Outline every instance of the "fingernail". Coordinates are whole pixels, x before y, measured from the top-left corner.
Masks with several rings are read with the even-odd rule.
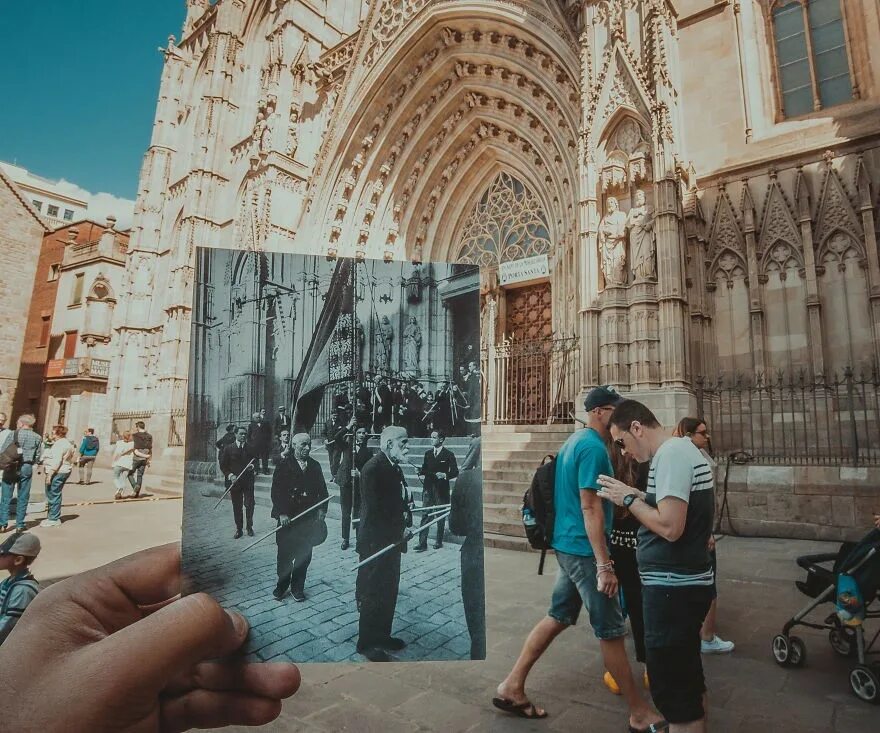
[[[249,625],[246,619],[239,613],[233,611],[225,610],[231,619],[236,632],[240,636],[246,636],[249,629]]]

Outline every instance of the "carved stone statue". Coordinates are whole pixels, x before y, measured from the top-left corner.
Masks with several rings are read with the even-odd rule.
[[[392,345],[394,337],[393,327],[387,315],[382,317],[376,336],[377,344],[377,360],[379,368],[386,371],[390,371],[391,358],[392,354]]]
[[[619,203],[615,197],[608,197],[607,202],[607,211],[600,223],[598,236],[600,263],[606,286],[626,285],[627,276],[626,269],[626,233],[627,217],[625,213],[619,210]]]
[[[626,227],[629,233],[630,243],[630,263],[634,281],[652,280],[656,278],[656,265],[654,231],[654,210],[647,202],[645,192],[640,190],[635,193],[634,205],[627,217]]]
[[[403,334],[403,371],[408,373],[413,376],[418,377],[420,373],[419,362],[420,364],[420,352],[422,344],[422,332],[415,316],[411,316],[408,324]]]

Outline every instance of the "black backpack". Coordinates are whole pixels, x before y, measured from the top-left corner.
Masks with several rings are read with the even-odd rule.
[[[547,454],[535,473],[530,486],[524,494],[522,508],[523,524],[527,538],[532,548],[544,551],[551,549],[555,517],[554,490],[556,463],[556,456]]]
[[[12,440],[9,444],[0,454],[0,471],[5,471],[8,469],[15,469],[22,458],[19,453],[18,434],[19,430],[15,429]]]

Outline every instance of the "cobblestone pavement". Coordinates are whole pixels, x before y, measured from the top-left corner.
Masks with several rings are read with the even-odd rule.
[[[188,482],[185,500],[184,569],[196,588],[212,594],[222,605],[241,611],[251,622],[249,648],[252,658],[314,662],[365,661],[355,650],[359,616],[354,599],[356,572],[352,568],[359,559],[353,548],[342,552],[340,521],[327,517],[328,540],[314,550],[306,581],[307,602],[297,603],[289,594],[281,603],[271,596],[276,582],[276,544],[272,537],[244,553],[243,548],[254,541],[249,537],[233,540],[234,526],[229,500],[213,510],[218,500],[201,495],[212,487]],[[400,590],[392,633],[409,644],[394,657],[400,660],[452,660],[469,658],[470,646],[460,594],[459,546],[446,544],[442,549],[418,553],[410,551],[402,555]],[[267,507],[257,505],[253,527],[258,538],[276,527]]]
[[[264,730],[318,732],[351,731],[355,733],[510,731],[616,733],[625,729],[624,702],[608,693],[601,682],[602,666],[597,642],[584,624],[566,632],[554,643],[529,677],[528,694],[551,713],[546,721],[515,720],[495,711],[489,702],[495,687],[511,667],[529,630],[545,613],[556,570],[550,557],[546,575],[536,576],[537,555],[492,549],[486,552],[488,651],[486,662],[444,662],[368,665],[359,663],[302,665],[303,688],[285,704],[280,719]],[[719,635],[737,642],[732,655],[704,657],[710,704],[711,733],[872,733],[879,729],[880,707],[857,701],[848,688],[849,663],[831,650],[825,633],[797,630],[807,644],[807,663],[800,669],[781,669],[770,659],[770,640],[806,601],[792,583],[804,574],[795,564],[796,556],[837,549],[827,543],[751,538],[725,538],[719,542]],[[136,551],[180,538],[180,501],[128,502],[65,510],[62,528],[33,530],[42,538],[44,549],[34,568],[40,581],[50,582]],[[223,548],[232,543],[229,507],[221,507],[215,527]],[[258,513],[258,528],[269,531],[267,512]],[[410,554],[403,562],[429,560],[433,552],[418,556]],[[246,733],[253,728],[231,728],[238,733]],[[335,542],[335,524],[327,543]],[[96,486],[96,496],[110,490]]]
[[[285,704],[280,719],[267,728],[272,731],[383,733],[434,731],[438,733],[490,732],[617,733],[627,729],[624,701],[608,693],[601,681],[603,670],[598,644],[585,624],[567,631],[554,643],[530,675],[527,691],[535,702],[547,708],[551,717],[540,722],[515,719],[493,710],[490,701],[496,685],[508,673],[531,626],[545,614],[555,575],[554,561],[549,557],[547,575],[536,576],[537,554],[487,550],[488,659],[484,662],[364,665],[303,665],[303,688]],[[810,631],[798,632],[805,640],[809,657],[803,669],[779,668],[770,657],[770,640],[807,600],[792,585],[803,574],[793,561],[798,555],[829,550],[829,544],[788,540],[726,538],[719,542],[720,577],[719,635],[737,642],[733,654],[704,657],[710,704],[711,733],[873,733],[879,728],[880,708],[858,701],[848,689],[849,662],[832,652],[825,634]]]

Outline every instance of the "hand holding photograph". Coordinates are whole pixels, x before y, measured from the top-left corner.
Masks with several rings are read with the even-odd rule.
[[[183,568],[190,592],[206,592],[251,621],[247,655],[254,660],[282,659],[300,662],[460,660],[485,658],[485,637],[480,430],[484,386],[480,370],[478,269],[470,265],[416,264],[202,248],[198,250],[188,403],[187,470],[184,493]]]

